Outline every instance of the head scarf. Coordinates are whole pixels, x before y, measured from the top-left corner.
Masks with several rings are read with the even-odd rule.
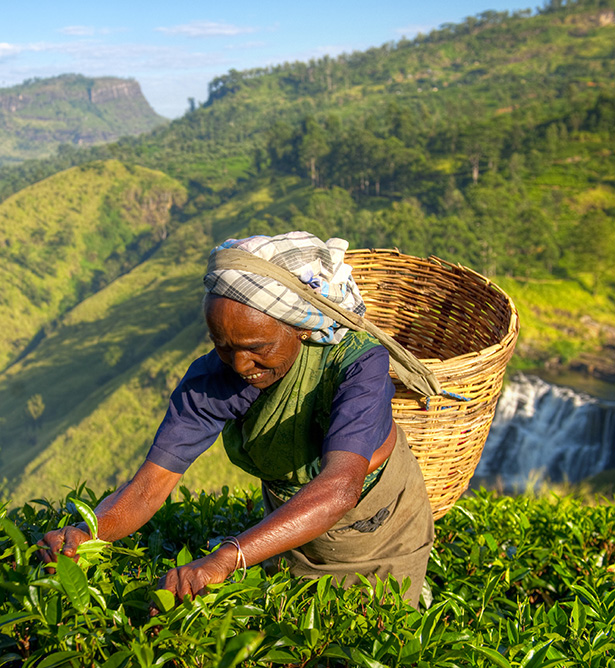
[[[213,257],[219,250],[232,248],[245,251],[284,268],[316,292],[345,310],[363,316],[367,310],[351,273],[352,268],[343,261],[348,242],[337,237],[324,242],[308,232],[295,231],[275,236],[255,236],[240,240],[230,239],[211,251]],[[322,344],[338,344],[348,330],[291,290],[271,278],[235,269],[210,270],[204,277],[206,292],[232,299],[256,309],[291,326],[312,331],[311,341]]]

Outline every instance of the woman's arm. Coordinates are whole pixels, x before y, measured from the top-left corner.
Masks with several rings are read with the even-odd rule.
[[[182,475],[171,472],[149,461],[145,461],[132,479],[103,500],[95,509],[98,520],[99,538],[104,540],[113,541],[126,536],[143,526],[161,506]],[[57,554],[61,553],[71,558],[75,557],[77,547],[91,537],[86,525],[82,523],[76,526],[70,526],[48,532],[38,544],[43,548],[40,553],[43,560],[47,563],[57,561]]]
[[[352,452],[332,451],[324,455],[321,473],[289,500],[253,527],[237,536],[248,566],[259,563],[268,558],[305,544],[327,531],[351,509],[355,507],[360,497],[369,462],[363,457]],[[161,581],[161,587],[171,590],[181,601],[186,594],[192,597],[201,592],[207,584],[222,582],[233,571],[237,556],[237,549],[231,545],[224,545],[210,555],[168,572]]]

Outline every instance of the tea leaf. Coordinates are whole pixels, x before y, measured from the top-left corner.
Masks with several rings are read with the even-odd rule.
[[[585,608],[578,597],[575,597],[575,599],[572,610],[571,622],[571,626],[575,632],[577,637],[586,626],[586,618],[587,616]]]
[[[94,540],[98,540],[98,520],[96,515],[93,510],[89,505],[77,498],[71,498],[72,502],[80,514],[82,516],[90,531],[91,538]]]
[[[175,596],[171,591],[164,589],[157,589],[152,592],[151,597],[156,609],[163,613],[167,613],[175,607],[176,600]]]
[[[488,647],[483,647],[472,644],[468,644],[468,647],[475,651],[475,652],[484,656],[490,661],[501,668],[511,668],[511,665],[505,657],[497,651]]]
[[[71,559],[59,553],[56,568],[59,579],[66,594],[72,604],[79,612],[83,613],[88,608],[90,600],[90,594],[87,579],[84,573],[78,565]]]
[[[190,551],[186,545],[180,551],[177,556],[177,567],[183,566],[193,561],[193,557]]]
[[[70,663],[70,660],[82,656],[82,653],[77,651],[61,651],[48,656],[39,663],[37,664],[37,668],[56,668],[61,666],[65,666]]]
[[[219,663],[217,668],[233,668],[250,657],[260,645],[264,638],[264,634],[254,631],[247,631],[240,634],[229,642]]]

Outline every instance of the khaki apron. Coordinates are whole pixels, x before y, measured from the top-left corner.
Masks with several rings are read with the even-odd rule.
[[[349,586],[360,582],[355,573],[360,573],[374,583],[377,574],[384,582],[390,572],[401,584],[404,577],[411,577],[412,583],[405,597],[417,609],[434,537],[433,515],[420,468],[409,447],[403,430],[398,425],[396,444],[379,480],[363,499],[328,531],[301,547],[279,555],[263,564],[268,571],[275,570],[280,558],[285,558],[293,576],[314,579],[330,573],[340,582],[345,578],[343,586]],[[266,516],[282,505],[283,500],[278,497],[263,483],[263,498]]]

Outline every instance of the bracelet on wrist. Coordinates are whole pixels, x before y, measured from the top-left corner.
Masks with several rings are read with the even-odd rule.
[[[220,541],[220,546],[227,544],[233,545],[237,549],[237,554],[235,564],[233,570],[235,573],[241,566],[242,572],[240,582],[244,580],[246,575],[247,568],[245,556],[242,549],[240,544],[237,538],[231,536],[224,538]]]

